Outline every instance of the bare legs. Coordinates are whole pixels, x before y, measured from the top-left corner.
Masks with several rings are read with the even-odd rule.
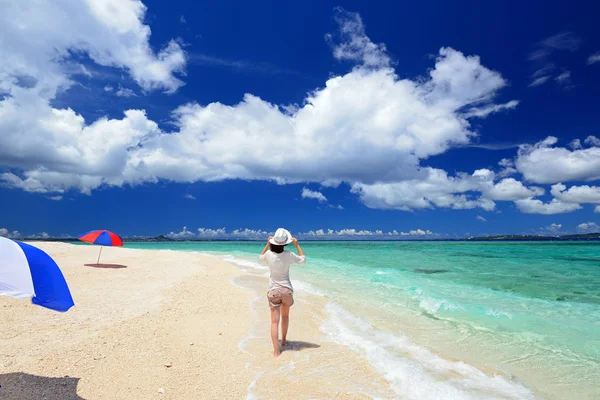
[[[271,308],[271,337],[274,350],[274,356],[277,357],[280,355],[280,352],[278,340],[278,331],[280,316],[280,307],[275,308]]]
[[[274,352],[274,356],[277,357],[280,355],[280,351],[278,339],[278,336],[280,316],[281,316],[282,334],[282,338],[281,345],[282,347],[286,345],[286,341],[289,323],[289,314],[290,306],[281,305],[281,307],[273,308],[271,310],[271,336]]]
[[[282,305],[281,310],[281,322],[282,338],[281,345],[283,348],[286,344],[286,339],[288,330],[289,322],[289,316],[290,306]]]

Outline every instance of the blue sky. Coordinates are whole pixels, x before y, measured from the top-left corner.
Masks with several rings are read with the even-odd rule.
[[[5,55],[0,63],[0,202],[0,235],[74,235],[96,228],[107,228],[126,236],[172,233],[174,237],[260,237],[282,225],[307,238],[347,237],[432,238],[507,233],[570,233],[600,230],[600,144],[597,114],[600,97],[600,30],[595,19],[600,7],[590,2],[568,5],[563,2],[423,2],[416,4],[397,2],[314,2],[293,4],[288,2],[89,1],[74,5],[65,0],[27,6],[27,0],[0,16],[1,53]]]

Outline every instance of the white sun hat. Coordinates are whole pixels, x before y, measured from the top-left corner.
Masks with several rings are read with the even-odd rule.
[[[283,228],[278,228],[273,237],[269,240],[270,243],[274,245],[286,245],[292,242],[292,237],[291,233],[287,230]]]

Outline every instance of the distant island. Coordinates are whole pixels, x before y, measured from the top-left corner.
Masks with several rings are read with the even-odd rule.
[[[458,240],[475,241],[538,241],[583,240],[600,240],[600,232],[595,233],[577,234],[551,236],[541,235],[499,235],[472,237]]]

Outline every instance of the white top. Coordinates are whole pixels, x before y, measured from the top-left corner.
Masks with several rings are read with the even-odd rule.
[[[260,256],[260,260],[264,261],[268,264],[270,271],[269,290],[276,288],[287,288],[293,291],[293,289],[289,275],[289,269],[291,264],[300,264],[305,262],[306,260],[305,256],[299,256],[293,252],[285,250],[281,253],[275,253],[269,250],[266,253]]]

